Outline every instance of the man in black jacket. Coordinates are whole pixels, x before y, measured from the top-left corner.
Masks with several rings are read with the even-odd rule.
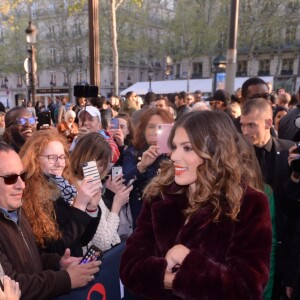
[[[298,142],[300,141],[300,86],[297,95],[298,101],[297,106],[296,108],[292,110],[280,120],[278,132],[278,137],[284,139],[288,139],[293,141]],[[297,117],[298,122],[297,123],[299,124],[295,124],[295,121]]]
[[[271,186],[273,191],[275,204],[275,215],[277,242],[275,264],[275,279],[272,300],[279,299],[283,291],[281,284],[283,268],[283,263],[286,253],[282,246],[287,247],[290,241],[291,235],[295,225],[296,220],[291,220],[294,208],[290,204],[298,199],[293,199],[295,191],[291,188],[286,189],[286,186],[293,186],[290,175],[291,171],[288,164],[288,159],[289,149],[295,144],[291,141],[278,139],[271,135],[272,119],[273,114],[271,104],[263,98],[248,99],[242,108],[242,114],[240,119],[241,129],[243,134],[251,143],[254,147],[263,177],[265,183]]]
[[[0,262],[6,275],[19,282],[22,295],[22,299],[50,299],[62,294],[68,293],[70,289],[84,286],[90,281],[94,279],[94,275],[99,269],[100,262],[94,262],[84,265],[79,264],[79,258],[70,257],[70,251],[68,248],[62,258],[56,254],[39,254],[39,253],[31,227],[26,217],[22,212],[22,196],[25,185],[26,173],[23,168],[22,162],[16,152],[10,146],[3,142],[0,142],[0,248]]]

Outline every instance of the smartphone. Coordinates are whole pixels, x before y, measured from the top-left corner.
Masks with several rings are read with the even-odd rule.
[[[111,130],[119,129],[119,119],[117,118],[111,118],[110,127]]]
[[[171,151],[171,150],[168,145],[168,140],[173,124],[169,123],[165,124],[158,124],[157,137],[157,142],[158,150],[157,150],[159,154],[170,153]]]
[[[43,127],[41,128],[46,128],[48,124],[48,127],[50,127],[51,123],[51,112],[49,111],[42,111],[44,112],[40,112],[38,116],[38,128]]]
[[[116,166],[112,167],[112,179],[113,179],[117,176],[121,174],[122,174],[122,166]]]
[[[97,166],[96,161],[89,161],[84,163],[82,169],[83,169],[83,173],[84,177],[92,177],[93,179],[88,182],[90,182],[101,179],[100,176]]]
[[[91,245],[88,249],[86,253],[80,262],[80,264],[85,264],[92,261],[100,260],[103,255],[103,251],[101,249],[94,245]]]
[[[137,179],[138,178],[134,177],[128,181],[126,185],[126,188],[128,188],[134,184],[134,183]]]

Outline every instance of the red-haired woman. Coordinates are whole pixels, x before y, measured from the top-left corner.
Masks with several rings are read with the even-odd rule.
[[[46,251],[57,253],[62,256],[69,247],[73,256],[79,257],[83,255],[82,247],[84,246],[91,240],[95,233],[100,219],[100,213],[98,209],[95,213],[89,213],[94,207],[98,205],[102,185],[100,180],[89,182],[88,177],[83,180],[79,186],[74,186],[75,181],[70,168],[67,143],[65,138],[55,130],[43,130],[35,132],[32,136],[23,146],[20,155],[24,168],[28,173],[28,177],[26,181],[26,187],[23,194],[23,208],[29,220],[38,245]]]

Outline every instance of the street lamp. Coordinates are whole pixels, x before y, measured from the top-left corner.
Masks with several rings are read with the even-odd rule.
[[[148,91],[151,92],[152,92],[152,87],[151,86],[153,74],[153,71],[151,67],[149,67],[148,71],[148,75],[149,87]]]
[[[31,93],[31,98],[33,106],[35,106],[36,89],[35,82],[35,78],[36,74],[37,66],[35,58],[36,51],[35,47],[37,31],[35,26],[33,25],[31,21],[29,21],[29,24],[25,31],[26,35],[26,39],[28,46],[27,53],[28,51],[29,57],[25,59],[24,66],[26,73],[28,89],[28,100],[30,100],[30,91]]]
[[[213,71],[214,75],[213,82],[213,93],[218,89],[225,89],[226,62],[226,57],[225,57],[221,54],[219,54],[213,61]]]

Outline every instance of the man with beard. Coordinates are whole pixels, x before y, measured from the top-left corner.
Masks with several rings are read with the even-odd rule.
[[[33,133],[36,129],[36,118],[32,116],[32,114],[24,107],[16,107],[8,111],[5,117],[5,130],[3,136],[3,140],[14,148],[16,152],[19,152],[21,148],[26,141]]]

